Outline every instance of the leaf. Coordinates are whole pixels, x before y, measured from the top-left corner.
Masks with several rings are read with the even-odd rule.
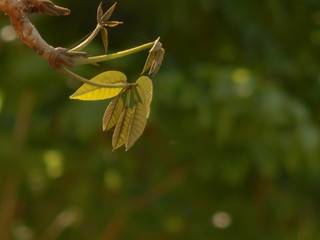
[[[137,102],[134,107],[132,113],[131,119],[128,128],[127,136],[125,144],[126,150],[126,151],[132,147],[135,142],[139,139],[143,132],[145,128],[147,120],[147,111],[146,106],[139,102]]]
[[[105,13],[101,18],[101,22],[107,21],[109,19],[113,12],[117,3],[116,1]]]
[[[147,112],[147,118],[149,117],[150,113],[150,107],[153,95],[153,86],[152,82],[150,78],[145,76],[141,76],[136,82],[138,83],[137,89],[140,97],[146,108]]]
[[[102,0],[98,7],[97,12],[97,22],[100,23],[101,21],[101,19],[103,15],[102,4]]]
[[[111,88],[101,87],[90,85],[86,83],[85,82],[71,97],[70,95],[70,99],[77,99],[87,101],[101,100],[111,98],[116,96],[121,92],[122,88]],[[94,83],[105,84],[109,84],[113,85],[122,83],[126,82],[127,78],[126,77],[122,72],[116,71],[109,71],[102,73],[91,79],[90,81]]]
[[[108,45],[108,33],[106,28],[102,28],[101,31],[101,35],[103,43],[105,50],[106,54],[107,53]]]
[[[110,129],[115,126],[119,119],[123,108],[123,101],[120,95],[119,96],[112,100],[109,104],[104,114],[103,119],[103,131],[106,131]]]
[[[117,124],[115,128],[112,140],[113,151],[122,146],[125,142],[127,138],[128,128],[132,114],[132,109],[126,107],[121,114]]]
[[[164,50],[160,41],[160,36],[154,43],[153,47],[150,50],[145,64],[141,74],[142,74],[148,70],[150,68],[149,75],[157,73],[157,72],[159,69],[163,60],[165,50],[164,52]]]
[[[153,46],[150,50],[150,52],[154,52],[160,50],[162,47],[162,43],[160,41],[160,37],[158,37],[155,41]]]
[[[159,70],[160,68],[164,57],[165,51],[162,47],[159,51],[155,52],[154,60],[151,67],[150,68],[149,75],[152,74],[156,74]]]
[[[155,53],[153,52],[149,52],[149,54],[146,61],[142,71],[141,74],[143,74],[150,68],[154,61],[155,57]]]
[[[117,21],[105,21],[101,23],[106,27],[115,27],[121,24],[123,24],[123,22]]]

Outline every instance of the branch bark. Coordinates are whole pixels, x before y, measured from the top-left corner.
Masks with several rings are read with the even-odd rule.
[[[49,45],[41,36],[35,27],[31,22],[28,17],[29,14],[34,13],[42,13],[57,16],[64,16],[70,14],[70,10],[56,5],[48,0],[0,0],[0,10],[10,17],[10,21],[18,36],[25,44],[34,49],[36,53],[40,55],[49,62],[50,65],[56,70],[60,69],[62,65],[73,67],[74,65],[73,61],[75,57],[84,56],[86,53],[72,52],[68,52],[68,49],[57,47],[59,48],[55,48]]]

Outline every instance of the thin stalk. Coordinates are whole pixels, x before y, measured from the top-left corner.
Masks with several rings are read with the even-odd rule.
[[[127,91],[126,100],[125,108],[126,107],[128,107],[130,103],[130,91]]]
[[[103,84],[95,82],[93,82],[76,74],[68,69],[64,67],[60,69],[60,71],[70,77],[76,80],[86,84],[98,87],[105,88],[127,88],[131,86],[135,86],[138,84],[136,83],[132,83],[114,84]]]
[[[130,89],[133,96],[134,102],[135,104],[138,103],[138,99],[134,88],[132,88]]]
[[[73,48],[70,50],[68,51],[79,51],[86,47],[86,46],[91,43],[100,31],[103,26],[99,24],[97,24],[97,25],[93,32],[81,43],[77,46]]]
[[[78,58],[74,59],[74,62],[75,66],[80,65],[95,63],[111,60],[119,58],[126,56],[151,48],[154,44],[154,42],[150,42],[137,47],[136,47],[126,50],[111,54],[106,55],[108,54],[103,55],[90,57],[84,58]]]

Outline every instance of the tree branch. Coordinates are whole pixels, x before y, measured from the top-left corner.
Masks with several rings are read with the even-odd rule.
[[[6,13],[10,17],[11,23],[16,32],[18,37],[27,45],[35,50],[37,54],[41,55],[45,59],[49,62],[49,63],[55,70],[59,69],[63,64],[70,67],[74,67],[73,61],[75,57],[83,56],[87,55],[85,53],[73,52],[68,52],[68,49],[60,48],[55,48],[49,45],[40,35],[36,28],[32,24],[27,16],[31,13],[41,13],[58,16],[61,15],[65,16],[69,14],[70,10],[66,8],[60,7],[54,4],[48,0],[0,0],[0,10]]]

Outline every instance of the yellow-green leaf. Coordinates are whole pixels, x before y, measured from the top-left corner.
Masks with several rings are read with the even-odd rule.
[[[108,33],[106,28],[102,28],[101,31],[101,35],[103,43],[105,50],[106,54],[107,53],[108,47]]]
[[[116,96],[121,92],[122,88],[106,87],[101,87],[90,85],[85,83],[69,98],[73,99],[77,99],[87,101],[101,100],[111,98]],[[117,85],[126,82],[127,78],[126,77],[122,72],[116,71],[109,71],[102,73],[91,79],[90,81],[94,83],[104,84]]]
[[[133,109],[131,118],[130,123],[128,127],[127,137],[125,143],[126,151],[133,146],[134,143],[139,139],[143,132],[145,128],[147,120],[147,111],[146,106],[139,102],[137,102],[134,107]]]
[[[146,108],[147,112],[147,118],[149,117],[150,111],[150,105],[152,100],[153,94],[153,86],[152,82],[150,78],[145,76],[141,76],[137,81],[138,84],[137,89],[142,101]]]
[[[115,128],[112,140],[113,151],[118,148],[122,146],[125,142],[127,138],[128,128],[132,114],[132,109],[126,107],[121,114],[117,124]]]
[[[115,126],[119,119],[123,108],[123,101],[121,97],[119,96],[112,100],[108,106],[104,114],[103,119],[103,131],[106,131],[110,129]]]
[[[155,57],[155,52],[149,52],[149,54],[146,61],[142,71],[141,74],[144,74],[152,65],[154,61]]]
[[[117,21],[106,21],[101,23],[106,27],[115,27],[121,24],[123,24],[123,22]]]

